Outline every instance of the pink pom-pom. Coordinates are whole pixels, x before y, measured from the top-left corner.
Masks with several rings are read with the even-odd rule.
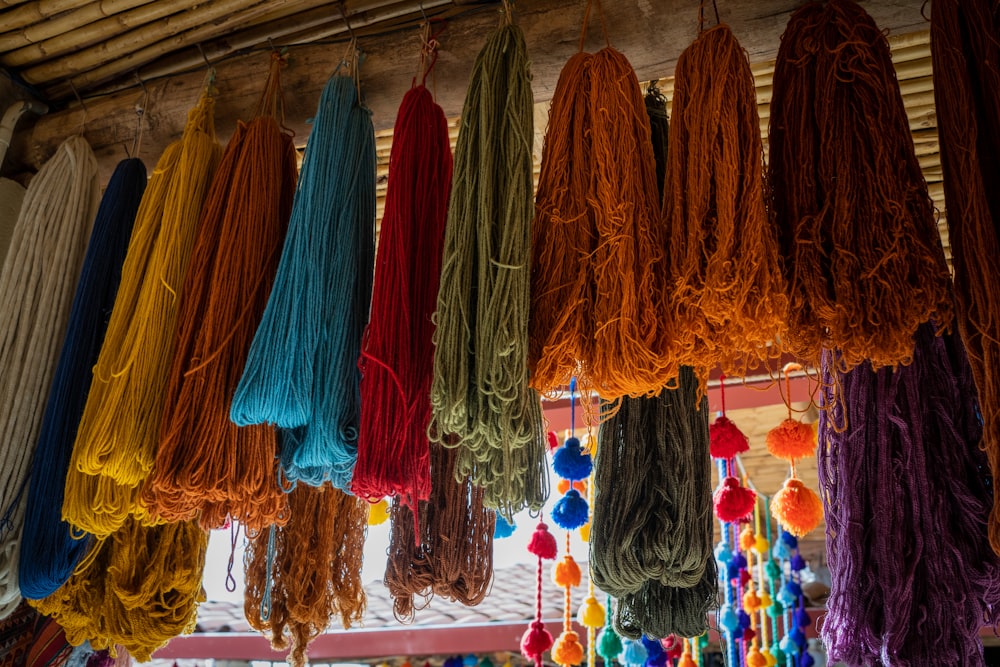
[[[663,646],[668,658],[672,660],[680,657],[683,652],[683,642],[673,634],[661,640],[661,646]]]
[[[556,558],[558,551],[558,546],[555,537],[548,530],[547,525],[543,522],[539,522],[533,534],[527,547],[529,552],[543,559],[552,559]]]
[[[710,452],[712,457],[722,459],[729,459],[749,450],[749,439],[726,415],[721,415],[709,426]]]
[[[817,445],[815,432],[811,426],[800,421],[786,418],[776,427],[767,433],[766,440],[766,445],[769,452],[776,457],[792,461],[814,455]]]
[[[782,489],[777,492],[773,498],[771,506],[772,514],[788,532],[796,536],[801,537],[815,529],[823,518],[823,511],[822,502],[816,493],[796,478],[791,478],[786,480]]]
[[[553,637],[545,627],[542,621],[537,620],[532,622],[523,635],[521,641],[521,651],[523,656],[540,664],[542,654],[553,646]]]
[[[752,514],[756,501],[756,493],[752,490],[742,487],[738,479],[728,475],[723,481],[722,487],[714,495],[714,505],[716,515],[722,522],[733,523],[745,520]]]

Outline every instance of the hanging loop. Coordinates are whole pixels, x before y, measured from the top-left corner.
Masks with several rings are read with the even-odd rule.
[[[579,50],[582,52],[584,48],[592,4],[596,1],[598,12],[598,16],[600,23],[603,36],[607,47],[610,47],[610,43],[603,11],[603,6],[601,0],[587,0],[581,32]]]

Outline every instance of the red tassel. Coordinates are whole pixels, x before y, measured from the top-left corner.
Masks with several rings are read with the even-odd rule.
[[[548,530],[547,525],[543,522],[539,522],[535,530],[527,547],[529,552],[543,559],[555,559],[558,552],[558,546],[555,537]]]
[[[737,478],[729,476],[724,479],[722,486],[714,495],[714,504],[716,516],[723,522],[732,523],[747,520],[752,513],[756,502],[756,493],[752,490],[742,487]]]
[[[553,637],[545,627],[543,622],[537,620],[532,622],[522,637],[521,644],[521,652],[527,658],[533,660],[538,664],[540,663],[542,654],[553,646]]]
[[[712,457],[722,459],[730,459],[749,450],[749,439],[726,415],[721,415],[709,426],[710,452]]]

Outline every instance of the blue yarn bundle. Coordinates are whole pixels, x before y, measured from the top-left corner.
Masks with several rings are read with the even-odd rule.
[[[324,88],[303,163],[288,230],[275,282],[231,405],[229,418],[238,425],[270,422],[287,429],[280,458],[288,480],[318,486],[328,480],[341,490],[348,490],[356,458],[360,405],[358,358],[370,305],[374,264],[376,154],[371,112],[360,103],[354,77],[334,74]]]
[[[70,576],[89,546],[89,539],[74,539],[69,525],[61,520],[65,481],[74,442],[92,378],[92,369],[97,360],[121,278],[121,273],[132,229],[147,180],[147,172],[141,160],[132,158],[120,162],[113,173],[98,209],[73,302],[66,335],[48,397],[30,476],[19,564],[19,583],[22,595],[30,599],[41,599],[56,591]]]

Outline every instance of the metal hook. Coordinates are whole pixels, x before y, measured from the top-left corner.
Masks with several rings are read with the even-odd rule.
[[[350,22],[345,6],[345,0],[338,0],[337,5],[343,20],[351,37],[352,41],[357,42],[357,36]]]
[[[210,89],[215,84],[216,70],[215,68],[211,63],[200,42],[196,44],[196,46],[206,66],[207,76],[206,87]]]
[[[84,131],[89,115],[89,110],[78,92],[72,79],[71,78],[68,82],[72,92],[78,103],[83,110],[83,117],[80,123],[80,132]]]
[[[423,5],[422,0],[418,0],[418,7],[422,17],[423,22],[429,23],[429,19],[426,13]]]

